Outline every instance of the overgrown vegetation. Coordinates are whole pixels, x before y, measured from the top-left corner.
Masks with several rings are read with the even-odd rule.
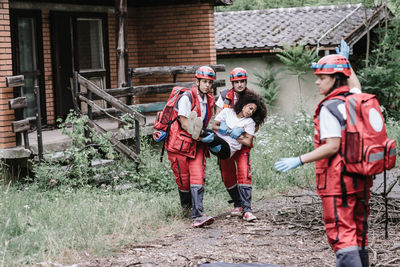
[[[358,72],[360,81],[362,83],[364,91],[377,95],[380,102],[385,108],[385,112],[387,116],[400,120],[400,60],[400,49],[399,45],[400,41],[400,20],[399,16],[400,12],[400,2],[393,2],[392,12],[393,10],[395,17],[386,25],[380,25],[383,26],[376,31],[379,37],[378,41],[374,44],[375,49],[371,53],[365,68]]]
[[[168,231],[175,231],[184,224],[189,225],[188,219],[183,218],[179,206],[179,200],[176,187],[166,153],[163,162],[159,161],[159,149],[154,149],[152,140],[143,137],[141,157],[147,164],[138,168],[131,162],[114,156],[115,161],[108,170],[114,169],[114,179],[100,184],[94,182],[91,176],[104,175],[106,171],[95,168],[88,171],[64,171],[64,164],[76,164],[80,162],[88,169],[88,161],[82,160],[59,162],[45,161],[34,169],[37,176],[31,182],[9,187],[4,184],[0,189],[2,193],[0,197],[0,243],[6,245],[0,252],[0,266],[13,266],[45,261],[62,261],[69,264],[78,261],[80,253],[103,255],[127,243],[155,238],[157,232],[164,228]],[[277,117],[270,117],[266,123],[260,130],[252,154],[252,168],[256,198],[269,193],[289,190],[292,186],[312,187],[312,166],[301,168],[288,176],[276,173],[273,168],[273,163],[281,156],[290,156],[310,149],[312,129],[311,117],[302,115],[295,118],[295,124]],[[212,156],[207,161],[207,178],[205,202],[205,210],[213,216],[229,210],[228,197],[221,180],[216,158]],[[71,132],[71,137],[77,139],[74,143],[86,148],[83,130]],[[93,154],[81,154],[81,149],[69,148],[81,157],[87,156],[92,158]],[[82,123],[83,119],[75,119],[71,117],[68,122]],[[80,170],[84,167],[73,166],[75,170]],[[51,189],[46,183],[52,183]],[[51,182],[56,179],[57,183]]]
[[[138,168],[132,162],[116,157],[112,168],[117,178],[103,184],[93,183],[88,175],[105,174],[103,170],[93,169],[89,172],[82,172],[84,176],[81,181],[63,182],[69,179],[80,180],[79,176],[72,175],[68,172],[59,171],[62,167],[61,163],[54,163],[45,162],[35,168],[36,173],[43,176],[41,180],[35,179],[29,183],[14,186],[0,185],[0,243],[4,245],[0,252],[0,266],[17,266],[45,261],[60,262],[67,264],[76,263],[85,255],[105,256],[116,249],[129,243],[155,239],[160,234],[177,231],[189,225],[190,221],[181,214],[176,186],[165,154],[163,162],[159,161],[159,149],[155,149],[151,139],[143,138],[141,157],[147,164]],[[289,157],[310,151],[313,146],[313,130],[312,117],[304,113],[299,113],[289,119],[271,115],[257,134],[252,154],[252,170],[254,185],[254,200],[276,193],[287,191],[294,187],[313,189],[314,180],[313,165],[309,164],[284,174],[274,171],[273,164],[281,157]],[[209,215],[218,215],[231,209],[227,203],[228,197],[220,177],[216,158],[212,156],[207,161],[207,177],[205,201],[205,209]],[[389,135],[400,143],[400,123],[390,119],[387,124]],[[50,189],[44,185],[44,175],[54,178],[59,174],[57,186]],[[75,137],[83,141],[82,135]],[[87,169],[87,161],[78,161],[84,163]]]
[[[304,75],[310,71],[310,65],[316,57],[316,51],[305,48],[303,45],[294,46],[290,46],[286,44],[280,49],[277,55],[281,61],[286,66],[286,70],[297,77],[298,84],[300,95],[300,102],[303,102],[301,81],[304,80]]]
[[[78,117],[73,111],[68,116],[64,122],[60,124],[63,133],[72,139],[72,145],[65,150],[62,156],[56,159],[53,157],[47,158],[40,164],[33,164],[33,170],[35,174],[35,182],[40,188],[47,189],[61,186],[72,187],[80,187],[88,184],[98,177],[111,176],[107,179],[112,180],[115,172],[120,172],[113,166],[102,166],[95,168],[90,168],[94,162],[100,162],[106,159],[118,159],[118,155],[114,150],[112,145],[108,140],[107,136],[103,136],[94,132],[89,130],[88,120],[87,116]],[[68,126],[71,125],[73,130]],[[110,131],[107,135],[111,135]]]
[[[34,177],[27,183],[12,185],[1,183],[0,189],[0,266],[23,266],[45,261],[59,262],[67,264],[75,263],[88,255],[103,256],[129,243],[156,239],[158,234],[177,231],[189,225],[189,220],[181,214],[176,187],[166,154],[162,163],[159,159],[159,149],[155,149],[153,141],[144,136],[141,141],[141,157],[147,164],[140,166],[119,156],[114,150],[107,137],[88,132],[87,117],[79,118],[71,114],[63,124],[64,132],[73,139],[73,146],[67,149],[61,160],[47,159],[39,165],[34,163]],[[252,154],[252,171],[254,184],[255,200],[268,194],[287,191],[294,187],[313,189],[314,185],[313,163],[306,165],[284,174],[274,171],[273,163],[281,157],[295,156],[309,151],[313,148],[313,132],[312,117],[302,111],[288,119],[271,115],[257,134]],[[399,48],[400,22],[396,18],[388,29],[387,34],[382,34],[383,40],[371,54],[369,67],[360,72],[364,90],[377,94],[381,102],[386,108],[388,118],[386,123],[388,135],[400,144],[400,122],[389,117],[399,118],[399,81],[395,77],[400,77]],[[216,158],[212,156],[207,161],[207,176],[205,202],[205,209],[209,215],[216,215],[229,210],[230,206],[226,202],[228,196],[222,183]],[[282,58],[300,78],[305,68],[309,68],[309,64],[314,55],[305,51],[303,47],[287,48],[281,54]],[[266,88],[265,97],[270,100],[272,105],[277,93],[274,84],[276,75],[269,69],[258,77],[262,87]],[[234,3],[252,3],[252,7],[263,4],[277,5],[262,8],[278,7],[316,2],[321,5],[323,1],[242,1],[238,0]],[[111,164],[93,168],[93,162],[110,160]],[[324,1],[333,4],[350,1]],[[7,167],[0,162],[0,173]],[[74,130],[68,130],[71,124]]]
[[[254,73],[254,75],[258,81],[259,82],[252,83],[262,89],[262,92],[261,92],[267,106],[271,108],[274,107],[275,103],[276,102],[278,98],[279,88],[278,82],[280,78],[279,79],[279,74],[281,70],[282,69],[272,69],[274,68],[270,64],[266,63],[265,69],[263,73]]]

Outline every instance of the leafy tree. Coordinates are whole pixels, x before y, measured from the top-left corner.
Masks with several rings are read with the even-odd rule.
[[[279,54],[277,54],[280,59],[286,66],[286,70],[293,74],[297,76],[298,84],[300,91],[300,97],[302,97],[301,82],[304,78],[302,77],[309,71],[311,62],[315,59],[317,53],[313,50],[308,49],[301,45],[295,46],[284,45],[284,49],[279,50]]]
[[[258,82],[253,82],[253,84],[263,89],[262,94],[267,106],[272,107],[273,107],[278,97],[279,87],[278,83],[279,78],[278,77],[278,73],[282,70],[280,69],[274,70],[272,66],[271,65],[267,63],[265,69],[263,73],[254,73],[254,76],[257,78]]]
[[[399,14],[400,8],[400,3],[398,2],[392,5],[392,9],[395,15],[395,17],[383,28],[377,30],[377,34],[382,37],[373,45],[377,48],[372,51],[368,60],[369,64],[363,69],[359,71],[358,76],[363,87],[363,91],[376,94],[381,104],[385,107],[387,115],[393,117],[398,120],[400,119],[400,60],[399,62],[400,54],[400,21]]]

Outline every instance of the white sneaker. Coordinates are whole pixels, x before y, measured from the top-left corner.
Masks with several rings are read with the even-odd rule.
[[[187,127],[187,132],[192,135],[193,133],[194,125],[194,121],[197,116],[197,112],[196,111],[192,111],[189,116],[188,118]]]
[[[245,212],[243,216],[243,219],[248,222],[249,222],[253,221],[257,219],[256,216],[255,216],[250,212]]]
[[[199,137],[201,133],[203,126],[203,121],[201,117],[196,117],[194,120],[193,130],[192,137],[193,139],[197,140]]]
[[[234,216],[241,216],[243,215],[242,208],[243,207],[234,207],[232,211],[231,210],[231,215]]]
[[[210,216],[208,216],[204,214],[203,213],[201,217],[194,218],[192,223],[192,227],[195,228],[199,228],[208,225],[212,224],[214,222],[214,218]]]

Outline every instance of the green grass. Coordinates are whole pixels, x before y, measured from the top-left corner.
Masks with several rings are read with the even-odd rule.
[[[68,185],[56,187],[50,190],[43,186],[44,181],[49,180],[57,173],[58,166],[54,165],[37,169],[41,176],[49,176],[37,182],[11,186],[4,184],[0,186],[0,267],[31,265],[40,262],[48,261],[66,264],[78,263],[88,255],[102,257],[127,245],[145,241],[152,241],[163,235],[181,231],[190,226],[190,221],[181,214],[178,194],[166,154],[163,162],[159,162],[159,150],[154,150],[151,141],[144,139],[141,156],[148,164],[137,171],[134,165],[123,161],[113,166],[119,175],[117,183],[131,183],[135,188],[123,191],[115,191],[112,186],[96,187],[90,186],[76,187],[72,189]],[[265,125],[259,129],[251,154],[253,182],[254,201],[274,196],[298,187],[314,190],[313,164],[308,164],[284,174],[275,172],[273,165],[281,157],[292,157],[313,149],[312,139],[313,131],[312,117],[301,113],[288,120],[271,115]],[[205,213],[214,216],[230,211],[231,205],[226,202],[229,198],[222,183],[216,158],[212,156],[207,161],[207,177],[204,201]],[[387,125],[389,136],[400,142],[400,126],[399,122],[389,121]]]
[[[130,243],[146,241],[156,239],[158,234],[169,233],[190,226],[190,221],[182,216],[178,204],[177,192],[170,192],[165,194],[133,191],[113,192],[94,188],[60,192],[56,191],[41,192],[33,187],[24,189],[6,188],[3,185],[0,189],[2,193],[0,199],[0,241],[2,245],[0,253],[0,266],[15,266],[50,260],[54,261],[70,259],[64,264],[73,263],[77,256],[86,253],[93,255],[107,255],[115,249]],[[221,195],[215,195],[205,200],[205,208],[209,208],[210,214],[216,215],[223,211],[222,205],[214,205],[214,203],[223,203]]]

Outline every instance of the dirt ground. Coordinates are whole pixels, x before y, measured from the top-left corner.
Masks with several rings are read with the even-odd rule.
[[[179,234],[167,235],[155,242],[139,244],[127,248],[110,258],[92,259],[74,266],[83,267],[112,266],[197,266],[205,262],[247,263],[283,266],[305,266],[310,267],[335,266],[335,259],[334,254],[327,243],[321,219],[322,212],[319,198],[314,193],[307,191],[301,191],[271,200],[260,200],[252,204],[254,213],[258,218],[257,222],[249,223],[244,221],[240,218],[232,217],[228,214],[217,216],[214,224],[200,229],[192,229],[188,220],[188,228],[183,230]],[[374,191],[371,201],[371,216],[369,222],[370,262],[372,266],[400,266],[400,199],[396,193],[394,198],[389,199],[389,210],[388,239],[385,239],[385,211],[383,198],[379,195],[380,182],[375,182]],[[392,182],[394,192],[400,192],[400,185]],[[393,174],[390,180],[397,178]]]

